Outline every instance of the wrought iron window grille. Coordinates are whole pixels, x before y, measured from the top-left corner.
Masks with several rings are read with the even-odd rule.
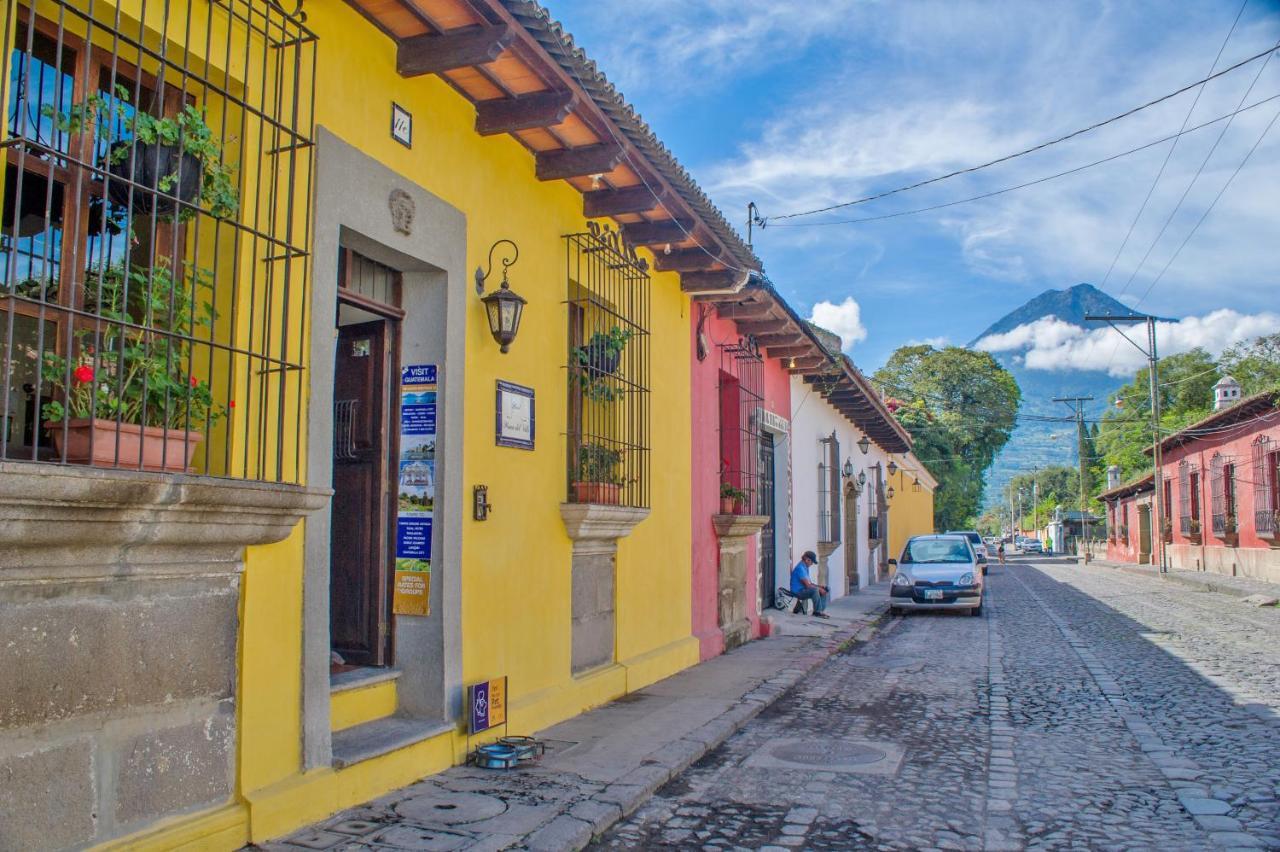
[[[820,439],[820,459],[818,467],[818,500],[819,542],[839,543],[841,539],[841,523],[840,450],[838,437],[834,431],[830,436]]]
[[[566,369],[568,389],[567,436],[567,498],[568,502],[605,503],[645,509],[650,506],[650,277],[645,262],[608,227],[592,224],[587,232],[566,235],[568,339]]]
[[[0,234],[0,458],[169,471],[279,482],[300,482],[310,194],[316,44],[296,8],[247,0],[155,0],[138,8],[139,19],[102,0],[51,0],[38,6],[19,0],[10,19],[2,80],[6,81],[5,195]]]
[[[727,486],[745,493],[744,509],[751,514],[768,514],[763,502],[766,496],[760,486],[760,462],[761,426],[758,413],[764,404],[763,359],[753,337],[746,336],[733,343],[720,344],[719,394],[720,398],[720,481],[722,487]]]

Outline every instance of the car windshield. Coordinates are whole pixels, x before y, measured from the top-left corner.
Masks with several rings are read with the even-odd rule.
[[[961,532],[960,531],[947,533],[950,535],[961,535],[969,539],[973,544],[983,544],[981,535],[975,532]]]
[[[967,563],[971,561],[969,548],[963,540],[953,539],[914,539],[907,543],[903,556],[903,563]]]

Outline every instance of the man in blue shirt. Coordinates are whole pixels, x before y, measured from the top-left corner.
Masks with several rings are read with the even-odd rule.
[[[809,568],[817,563],[816,554],[811,551],[807,551],[802,554],[801,560],[793,569],[790,576],[791,591],[797,599],[797,609],[803,600],[814,600],[814,616],[821,618],[829,618],[825,611],[829,601],[829,589],[813,582],[810,576]]]

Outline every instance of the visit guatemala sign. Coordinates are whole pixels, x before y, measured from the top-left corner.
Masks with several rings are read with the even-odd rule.
[[[432,364],[404,365],[401,377],[400,435],[395,566],[396,572],[393,608],[398,615],[429,615],[429,603],[431,552],[435,489],[437,412],[437,366]]]

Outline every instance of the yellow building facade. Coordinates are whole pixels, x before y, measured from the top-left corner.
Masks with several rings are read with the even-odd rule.
[[[890,523],[889,530],[888,558],[898,559],[908,539],[913,536],[931,534],[937,531],[934,524],[934,493],[938,486],[937,482],[922,463],[911,454],[898,457],[898,470],[896,475],[890,478],[889,484],[894,487],[894,496],[889,502]]]

